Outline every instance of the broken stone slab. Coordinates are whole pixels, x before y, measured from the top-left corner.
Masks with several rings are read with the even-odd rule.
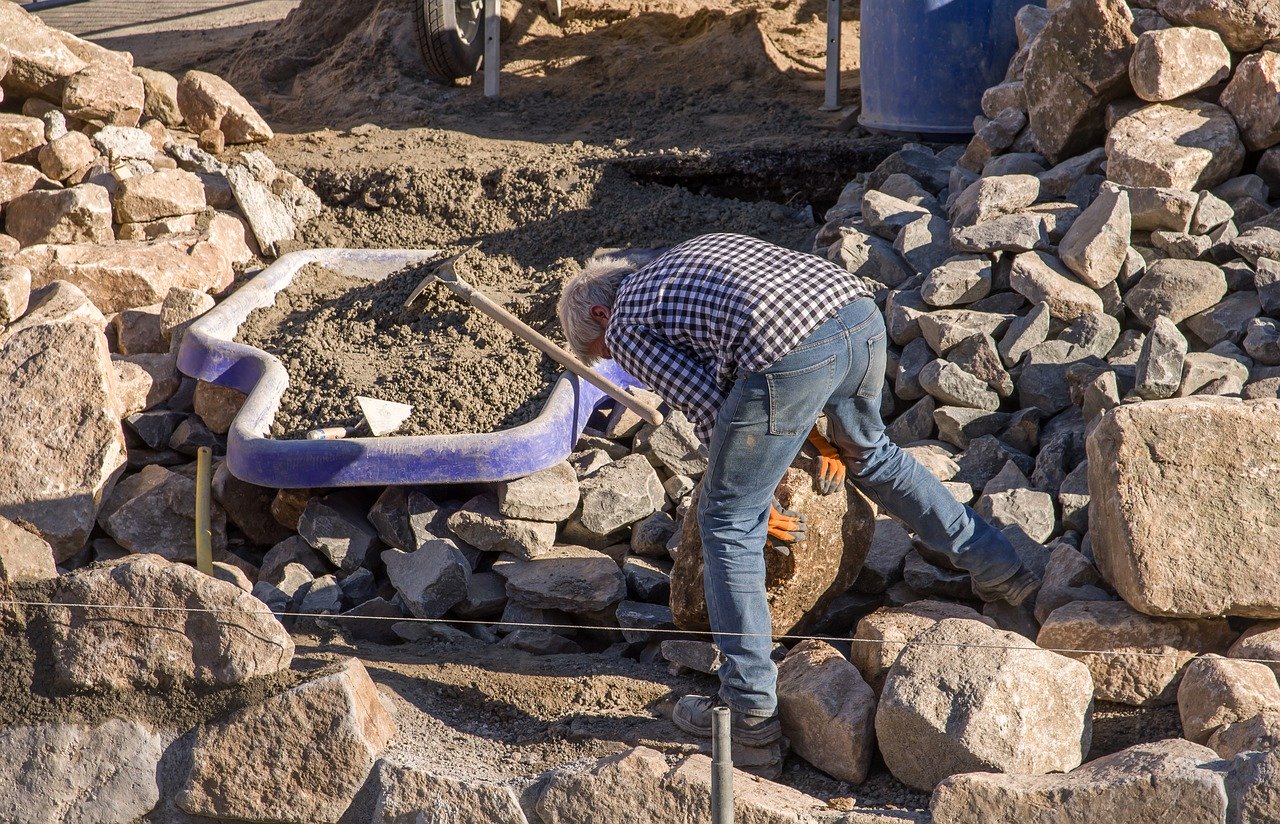
[[[88,137],[80,132],[70,132],[62,136],[52,140],[39,150],[38,160],[41,171],[51,179],[59,181],[68,181],[81,175],[98,160],[99,154]]]
[[[274,546],[264,554],[257,579],[275,584],[282,580],[285,568],[290,564],[302,565],[308,579],[328,573],[332,569],[306,542],[301,536],[292,535]]]
[[[59,563],[74,556],[86,544],[102,500],[109,493],[125,463],[125,443],[115,391],[115,374],[102,330],[77,320],[60,323],[35,325],[10,334],[0,347],[0,375],[7,376],[7,390],[0,399],[0,515],[23,524],[51,544]],[[60,433],[55,440],[48,438],[51,432]]]
[[[1079,316],[1065,329],[1058,335],[1058,339],[1081,347],[1095,357],[1105,359],[1116,343],[1121,333],[1120,322],[1112,315],[1100,313],[1089,313]]]
[[[1191,27],[1172,27],[1158,30],[1147,31],[1139,36],[1130,65],[1130,78],[1136,95],[1148,102],[1170,101],[1227,79],[1231,72],[1231,58],[1230,53],[1217,33],[1208,29]]]
[[[987,520],[998,527],[1019,526],[1035,541],[1044,543],[1056,532],[1057,524],[1053,498],[1047,493],[1031,489],[1014,489],[981,496],[974,509]]]
[[[655,470],[643,455],[632,454],[603,467],[581,481],[582,504],[581,521],[588,530],[601,535],[606,535],[636,522],[661,509],[665,501],[665,491]]]
[[[922,299],[931,306],[946,307],[972,303],[987,296],[992,289],[992,265],[989,257],[973,255],[951,256],[948,249],[947,257],[925,272],[925,278],[920,288]]]
[[[1228,725],[1246,721],[1266,711],[1280,712],[1280,687],[1275,673],[1264,664],[1247,662],[1210,654],[1196,658],[1187,667],[1177,693],[1177,702],[1185,738],[1205,745],[1218,730]]]
[[[182,77],[177,86],[177,102],[184,121],[189,131],[198,134],[208,129],[216,129],[224,133],[228,144],[238,144],[270,141],[274,135],[270,127],[244,98],[229,83],[217,76],[203,71],[188,71]]]
[[[1244,53],[1256,51],[1268,41],[1280,37],[1280,11],[1265,0],[1160,0],[1158,8],[1161,15],[1176,24],[1186,26],[1199,26],[1219,33],[1227,47],[1232,51]]]
[[[933,824],[965,824],[976,821],[1029,821],[1038,816],[1047,821],[1106,821],[1119,814],[1127,824],[1163,824],[1175,808],[1179,822],[1210,824],[1226,821],[1228,797],[1224,784],[1225,771],[1210,749],[1179,738],[1136,745],[1093,761],[1063,775],[1025,776],[975,772],[951,777],[938,785],[930,804]]]
[[[314,616],[324,614],[339,614],[344,608],[344,594],[335,575],[329,574],[315,579],[305,591],[297,593],[302,596],[296,611],[307,618],[301,625],[307,626],[313,623]]]
[[[396,733],[396,725],[363,665],[354,657],[341,663],[336,670],[305,682],[285,692],[239,710],[198,728],[193,745],[191,766],[176,800],[178,808],[192,815],[285,822],[337,823],[367,779],[378,755]]]
[[[341,570],[351,571],[364,565],[368,554],[377,544],[377,533],[365,516],[366,509],[354,495],[340,492],[310,499],[300,518],[297,530],[310,546]]]
[[[115,347],[121,355],[134,355],[146,353],[165,353],[170,350],[163,340],[160,318],[160,304],[127,309],[115,314],[111,321],[111,329],[115,337]]]
[[[576,473],[567,462],[562,462],[549,468],[520,479],[499,484],[497,490],[499,511],[503,516],[528,520],[553,522],[567,519],[577,508],[580,490]]]
[[[1077,550],[1068,544],[1059,542],[1053,548],[1046,567],[1042,584],[1035,601],[1034,618],[1043,625],[1054,610],[1073,602],[1096,601],[1108,601],[1116,599],[1103,588],[1105,584],[1095,566]]]
[[[1100,289],[1116,279],[1127,258],[1132,220],[1127,194],[1123,190],[1103,189],[1098,196],[1082,213],[1067,231],[1059,245],[1058,254],[1062,262],[1086,285],[1093,289]]]
[[[947,777],[961,772],[988,771],[1033,774],[1071,770],[1081,763],[1090,746],[1093,685],[1087,666],[1064,656],[1042,650],[1019,635],[990,628],[972,620],[945,619],[916,636],[899,655],[885,681],[875,723],[881,754],[893,775],[907,785],[928,792]],[[955,645],[971,645],[961,653]]]
[[[606,554],[582,547],[559,544],[531,561],[509,556],[494,563],[493,571],[505,579],[508,596],[513,602],[537,609],[557,609],[572,613],[598,612],[621,600],[626,594],[625,578],[617,563]]]
[[[150,466],[128,480],[116,485],[103,507],[98,520],[103,529],[122,546],[134,553],[151,553],[173,561],[194,562],[196,557],[194,528],[196,489],[194,479],[160,466]],[[216,504],[210,507],[211,543],[215,554],[226,550],[226,513]]]
[[[1137,363],[1135,377],[1135,394],[1146,400],[1157,400],[1173,397],[1181,384],[1188,344],[1174,322],[1166,316],[1158,315],[1152,323],[1150,332],[1144,339]]]
[[[1051,219],[1045,213],[1023,212],[999,217],[971,226],[952,229],[951,237],[953,249],[957,252],[991,254],[998,252],[1021,252],[1050,249],[1053,245]]]
[[[1166,316],[1176,324],[1217,304],[1227,293],[1226,279],[1221,268],[1209,262],[1167,259],[1153,261],[1138,283],[1125,294],[1124,303],[1139,320],[1150,326],[1158,316]]]
[[[472,778],[453,777],[420,767],[396,764],[381,758],[374,766],[372,781],[378,789],[373,805],[371,824],[420,824],[427,815],[434,824],[468,824],[473,821],[488,824],[529,824],[511,787]]]
[[[1031,130],[1042,153],[1053,163],[1095,146],[1103,136],[1105,105],[1129,91],[1128,65],[1137,39],[1133,31],[1134,18],[1127,4],[1118,0],[1067,0],[1056,11],[1030,45],[1023,79]]]
[[[623,639],[628,643],[649,643],[666,637],[677,629],[670,608],[664,604],[643,603],[637,601],[621,600],[614,609],[614,618],[619,626]]]
[[[137,126],[142,114],[144,102],[144,86],[142,80],[125,67],[105,64],[98,64],[89,66],[67,79],[64,84],[61,107],[67,116],[81,120],[119,126]]]
[[[458,538],[483,551],[506,552],[525,559],[540,557],[552,548],[556,537],[556,524],[506,517],[501,514],[496,496],[489,494],[482,494],[472,499],[447,519],[448,526]],[[648,468],[648,464],[641,455],[635,457]]]
[[[71,243],[110,243],[115,239],[111,226],[112,216],[110,198],[105,188],[91,184],[83,184],[65,189],[32,191],[16,198],[6,205],[6,231],[24,245]]]
[[[453,606],[453,611],[462,618],[471,619],[493,618],[501,615],[508,601],[504,579],[492,572],[471,573],[468,579],[466,593],[463,600]]]
[[[1231,241],[1233,248],[1250,263],[1256,266],[1261,259],[1280,260],[1280,231],[1264,226],[1258,226],[1247,230]]]
[[[966,188],[955,201],[951,209],[952,225],[958,228],[965,228],[997,218],[1021,212],[1038,199],[1040,190],[1039,180],[1031,175],[1010,175],[1005,176],[981,178]]]
[[[1280,749],[1280,711],[1272,710],[1265,710],[1247,719],[1224,725],[1216,730],[1209,739],[1208,746],[1222,758],[1235,759],[1246,753],[1259,752],[1271,753]]]
[[[1230,113],[1213,104],[1191,98],[1172,102],[1152,104],[1120,119],[1107,135],[1108,179],[1122,185],[1138,187],[1168,187],[1192,190],[1211,188],[1238,174],[1242,168],[1245,149],[1235,122]]]
[[[1042,252],[1028,252],[1015,256],[1010,274],[1010,283],[1013,289],[1033,303],[1047,303],[1051,318],[1070,322],[1084,313],[1101,313],[1104,309],[1102,300],[1094,290],[1078,280],[1057,258]]]
[[[878,694],[890,669],[906,645],[923,631],[948,618],[977,621],[994,629],[995,624],[970,607],[953,602],[930,600],[919,600],[906,606],[880,608],[859,620],[851,645],[850,660],[868,683]]]
[[[1089,484],[1094,496],[1090,506],[1090,533],[1099,570],[1128,602],[1148,614],[1189,617],[1231,615],[1259,618],[1280,617],[1280,585],[1269,554],[1274,530],[1264,515],[1277,505],[1277,483],[1267,463],[1256,458],[1280,448],[1273,440],[1280,414],[1280,400],[1233,401],[1225,398],[1196,397],[1120,407],[1104,417],[1088,436]],[[1179,481],[1193,467],[1198,482],[1190,488]]]
[[[158,171],[152,174],[128,178],[122,181],[112,198],[117,222],[148,222],[177,216],[197,214],[207,207],[203,184],[195,174],[175,169]]]
[[[667,512],[658,511],[631,526],[630,551],[639,556],[662,559],[668,557],[667,545],[680,526]]]
[[[382,541],[389,546],[408,552],[413,551],[427,541],[435,540],[448,535],[447,517],[451,512],[443,508],[420,489],[400,486],[388,486],[369,510],[368,519],[376,529]]]
[[[899,415],[888,427],[886,431],[890,440],[901,446],[912,442],[929,438],[934,430],[933,416],[938,406],[932,397],[927,396],[914,404],[905,412]]]
[[[467,598],[471,566],[454,542],[444,539],[425,542],[411,553],[389,548],[381,553],[381,559],[386,568],[388,579],[410,612],[418,618],[431,619],[439,617]]]
[[[292,239],[297,232],[297,224],[282,200],[273,192],[269,184],[263,182],[247,166],[235,165],[227,168],[225,175],[237,205],[244,216],[260,248],[266,253],[273,256],[279,254],[279,244]]]
[[[146,131],[136,128],[121,126],[107,126],[93,134],[92,139],[94,145],[111,164],[123,165],[134,174],[144,171],[149,172],[154,170],[149,162],[156,158],[157,151],[151,137]],[[142,161],[141,165],[129,161]]]
[[[1037,643],[1044,648],[1070,650],[1062,654],[1084,661],[1092,673],[1097,699],[1137,706],[1161,706],[1175,703],[1178,686],[1187,663],[1203,652],[1224,653],[1236,636],[1223,619],[1177,619],[1155,618],[1139,613],[1123,601],[1086,601],[1069,603],[1053,611],[1043,624]]]
[[[786,472],[775,493],[784,507],[806,514],[808,525],[807,539],[790,547],[790,554],[784,555],[765,545],[765,575],[774,632],[777,636],[801,631],[819,616],[823,607],[853,584],[870,545],[874,515],[868,500],[849,486],[844,493],[821,497],[814,489],[809,459],[802,455]],[[703,561],[701,537],[696,517],[685,517],[672,576],[671,606],[677,625],[685,629],[709,629],[703,583]],[[696,512],[698,489],[689,508]]]
[[[130,824],[151,811],[161,799],[159,765],[166,746],[166,735],[139,721],[112,718],[97,724],[61,722],[9,726],[0,731],[0,818],[9,821],[72,821],[99,824]]]
[[[857,671],[832,645],[819,641],[804,641],[793,648],[778,667],[777,695],[780,719],[793,752],[832,777],[859,785],[866,779],[874,751],[874,721],[876,697]]]
[[[47,580],[58,577],[52,547],[36,534],[5,518],[0,516],[0,584]]]
[[[106,566],[78,570],[58,578],[49,613],[54,678],[69,688],[92,690],[168,689],[188,683],[221,688],[288,669],[295,648],[287,632],[250,594],[182,564],[169,563],[154,555],[140,555]]]

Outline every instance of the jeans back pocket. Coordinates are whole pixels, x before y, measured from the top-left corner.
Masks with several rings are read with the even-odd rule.
[[[768,419],[770,435],[793,436],[807,431],[812,427],[834,388],[834,375],[837,356],[833,354],[821,361],[805,367],[787,371],[765,373],[768,396]]]
[[[886,367],[886,356],[885,333],[881,332],[866,341],[867,351],[867,370],[857,390],[857,395],[864,399],[873,400],[879,396],[883,390]]]

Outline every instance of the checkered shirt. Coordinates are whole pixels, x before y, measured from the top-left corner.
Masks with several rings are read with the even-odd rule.
[[[761,372],[786,354],[818,326],[847,304],[870,293],[858,278],[826,260],[739,234],[710,234],[691,239],[666,252],[627,277],[620,286],[606,333],[606,344],[617,363],[686,415],[702,443],[709,443],[717,414],[739,372]]]

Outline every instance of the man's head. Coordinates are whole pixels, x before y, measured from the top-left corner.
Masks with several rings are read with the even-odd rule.
[[[557,313],[571,351],[588,364],[611,357],[604,337],[620,285],[627,276],[656,257],[657,251],[636,250],[598,254],[589,259],[580,273],[566,281],[557,308]]]

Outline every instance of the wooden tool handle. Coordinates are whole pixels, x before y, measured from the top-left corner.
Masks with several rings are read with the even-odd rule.
[[[658,409],[597,372],[570,352],[544,336],[483,294],[464,283],[458,283],[466,288],[460,291],[472,305],[489,315],[505,327],[522,338],[573,373],[605,392],[653,426],[660,426],[664,419]]]

